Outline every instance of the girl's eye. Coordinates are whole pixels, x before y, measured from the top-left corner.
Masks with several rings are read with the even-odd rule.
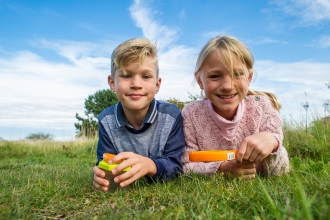
[[[234,78],[238,78],[243,75],[245,74],[241,72],[234,72],[233,76]]]
[[[209,78],[211,79],[215,79],[219,78],[219,75],[210,75]]]

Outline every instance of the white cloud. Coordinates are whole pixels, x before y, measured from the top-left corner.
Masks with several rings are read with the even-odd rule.
[[[188,101],[189,92],[192,94],[199,94],[200,90],[198,86],[193,84],[194,74],[194,67],[197,56],[198,51],[194,48],[189,48],[182,46],[177,46],[179,47],[174,47],[167,51],[159,54],[160,77],[162,77],[162,83],[160,91],[157,95],[157,98],[163,99],[176,98],[182,101]]]
[[[319,24],[323,22],[329,22],[330,20],[330,1],[328,0],[273,0],[271,2],[279,6],[280,10],[289,15],[295,16],[300,18],[301,19],[298,23],[298,25],[305,26],[311,25],[315,25]]]
[[[318,41],[317,39],[317,44],[315,44],[322,48],[326,48],[330,47],[330,36],[322,36]]]
[[[107,76],[110,71],[110,55],[107,57],[93,57],[87,52],[93,50],[87,46],[80,50],[75,49],[79,43],[63,44],[56,42],[47,41],[47,45],[56,45],[50,49],[55,50],[66,59],[67,63],[59,62],[50,62],[43,57],[28,51],[23,51],[15,53],[6,52],[6,57],[0,57],[0,125],[15,128],[31,128],[48,129],[69,130],[74,131],[75,113],[83,115],[84,107],[84,100],[89,95],[94,93],[98,90],[108,88],[107,81]],[[41,40],[40,45],[44,44],[46,40]]]
[[[310,106],[309,111],[309,115],[318,115],[323,117],[324,108],[323,107],[323,101],[330,98],[330,90],[324,85],[329,79],[328,71],[330,67],[330,63],[321,63],[306,61],[291,63],[279,63],[271,61],[267,61],[257,60],[255,67],[258,73],[256,79],[251,85],[253,89],[272,92],[276,94],[281,100],[283,106],[281,112],[283,116],[287,118],[291,117],[299,122],[304,116],[306,110],[302,107],[302,103],[309,102]],[[306,91],[307,97],[305,94]]]
[[[131,15],[134,20],[136,24],[136,26],[141,28],[144,36],[154,42],[157,42],[157,44],[160,48],[164,48],[173,42],[177,37],[177,35],[178,31],[172,29],[160,24],[160,23],[159,21],[158,23],[154,17],[154,15],[158,13],[151,8],[150,8],[145,1],[139,0],[135,0],[133,5],[129,8]]]
[[[250,44],[257,44],[255,45],[262,44],[270,44],[274,43],[287,44],[287,42],[274,39],[267,37],[263,38],[262,38],[258,40],[253,41],[249,41]]]

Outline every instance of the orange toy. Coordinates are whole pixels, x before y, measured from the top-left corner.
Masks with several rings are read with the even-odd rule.
[[[117,156],[115,154],[105,153],[103,155],[103,160],[107,162],[109,162],[109,161],[112,157]],[[121,160],[116,163],[118,164],[120,163],[124,161],[122,160]]]
[[[231,160],[235,159],[237,154],[237,150],[210,150],[208,151],[194,151],[189,153],[189,160],[193,162],[205,162],[220,161]]]

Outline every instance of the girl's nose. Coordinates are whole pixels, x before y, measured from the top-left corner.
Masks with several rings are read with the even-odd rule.
[[[222,80],[221,79],[221,84],[220,86],[221,90],[231,90],[233,87],[233,82],[232,78],[229,74],[225,76],[224,76]]]

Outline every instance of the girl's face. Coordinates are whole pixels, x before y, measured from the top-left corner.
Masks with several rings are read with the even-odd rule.
[[[249,71],[245,65],[238,59],[236,55],[232,54],[233,60],[233,77],[230,72],[230,68],[225,64],[223,56],[219,51],[213,51],[206,59],[203,65],[198,73],[195,73],[200,88],[204,90],[206,96],[212,103],[215,110],[217,114],[228,120],[232,120],[235,116],[239,104],[247,94],[249,85],[253,75],[252,71]]]

